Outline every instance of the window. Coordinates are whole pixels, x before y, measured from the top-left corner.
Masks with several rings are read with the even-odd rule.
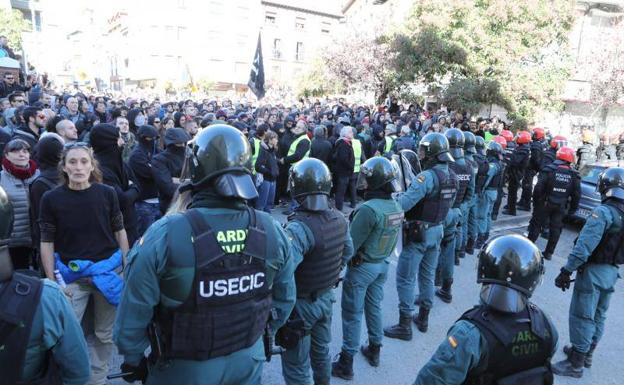
[[[303,42],[297,42],[296,45],[296,49],[295,60],[298,61],[303,61],[304,59],[304,46]]]
[[[281,45],[281,39],[274,39],[273,44],[273,58],[276,59],[280,59],[282,58]]]
[[[276,24],[276,13],[274,12],[266,12],[265,17],[265,24],[272,25]]]
[[[331,25],[329,22],[322,22],[321,29],[321,33],[324,34],[328,34],[330,33],[330,29]]]
[[[301,29],[301,30],[305,28],[305,18],[301,17],[296,17],[295,24],[295,29]]]

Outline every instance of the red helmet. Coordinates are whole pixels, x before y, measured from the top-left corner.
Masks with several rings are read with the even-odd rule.
[[[533,139],[535,140],[539,140],[543,139],[545,135],[545,131],[544,129],[539,127],[536,127],[532,129],[533,134]]]
[[[498,136],[494,136],[492,140],[498,143],[502,146],[503,150],[505,150],[507,146],[507,141],[503,136],[497,135]]]
[[[501,132],[501,136],[508,142],[514,141],[513,140],[513,135],[511,131],[507,130],[502,130]]]
[[[557,150],[556,157],[556,159],[564,161],[569,163],[573,163],[575,158],[575,154],[573,149],[569,147],[563,146]]]
[[[531,135],[526,131],[519,131],[516,138],[516,143],[519,144],[526,144],[530,143],[531,139]]]
[[[550,144],[551,148],[556,149],[558,149],[564,146],[567,146],[568,143],[566,137],[565,137],[561,135],[558,135],[551,139]]]

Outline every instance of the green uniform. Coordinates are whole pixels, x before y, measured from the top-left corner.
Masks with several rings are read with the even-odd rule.
[[[138,364],[149,344],[146,328],[154,316],[154,310],[162,307],[171,309],[182,304],[191,293],[195,272],[195,262],[190,223],[180,215],[171,215],[161,219],[151,226],[143,237],[129,253],[125,289],[118,310],[114,331],[114,339],[119,351],[130,365]],[[151,366],[147,384],[259,384],[263,362],[265,358],[262,339],[260,338],[250,346],[227,355],[201,361],[177,359],[168,360],[156,366]],[[289,250],[287,237],[280,225],[263,212],[256,212],[257,222],[263,224],[270,253],[265,255],[266,281],[272,291],[272,306],[276,311],[276,319],[271,320],[271,328],[274,332],[283,324],[290,314],[295,301],[294,266]],[[225,253],[239,253],[244,246],[250,219],[246,207],[243,203],[205,194],[202,199],[195,195],[192,206],[197,209],[211,227],[217,240]],[[175,257],[169,265],[168,260]],[[176,267],[170,267],[174,261]]]
[[[282,371],[287,384],[309,385],[313,383],[310,373],[310,367],[313,371],[314,383],[329,383],[331,369],[329,351],[329,344],[331,340],[331,324],[333,313],[332,307],[336,300],[332,289],[320,294],[314,301],[309,298],[298,298],[294,310],[298,318],[303,320],[305,335],[300,341],[296,348],[288,350],[282,354]],[[286,229],[289,236],[292,257],[294,265],[297,266],[302,262],[305,255],[314,248],[315,242],[314,236],[309,227],[300,221],[292,221],[287,224]],[[351,258],[353,254],[353,243],[348,231],[344,243],[344,250],[342,254],[342,264],[345,265]]]
[[[403,211],[398,203],[389,196],[368,200],[358,208],[351,222],[350,231],[353,242],[353,247],[357,255],[363,262],[358,265],[350,264],[347,270],[343,284],[342,305],[343,350],[353,356],[360,348],[360,331],[362,319],[362,313],[365,313],[368,330],[369,343],[380,345],[383,337],[381,305],[383,298],[383,287],[387,278],[388,258],[393,251],[401,234],[401,228],[403,217]]]
[[[22,375],[23,381],[32,381],[39,378],[44,370],[48,352],[52,353],[54,360],[59,367],[59,373],[64,385],[84,385],[89,379],[90,375],[89,356],[87,347],[82,330],[67,299],[57,284],[45,278],[40,300],[34,316],[26,353]],[[5,372],[2,368],[3,363],[0,362],[0,373]]]

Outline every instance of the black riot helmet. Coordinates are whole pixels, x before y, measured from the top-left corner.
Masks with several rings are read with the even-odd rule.
[[[299,201],[305,209],[313,211],[321,211],[329,209],[329,203],[328,199],[332,186],[332,177],[330,171],[323,161],[313,158],[306,158],[291,168],[288,181],[290,192],[293,198]]]
[[[445,163],[454,161],[454,159],[449,152],[449,142],[444,134],[437,133],[428,133],[419,141],[418,155],[424,170],[432,167],[438,163]]]
[[[475,143],[476,153],[482,155],[486,155],[486,147],[484,138],[480,136],[475,136]]]
[[[242,133],[234,127],[224,124],[216,124],[204,128],[194,139],[192,146],[190,165],[191,179],[194,191],[204,187],[213,188],[217,194],[226,197],[245,199],[252,199],[257,197],[257,192],[252,177],[251,149],[248,141]]]
[[[456,159],[464,157],[464,147],[465,139],[462,131],[455,128],[450,128],[445,133],[446,138],[448,139],[450,150],[451,155]]]
[[[360,174],[358,182],[358,189],[370,191],[378,190],[382,190],[390,192],[396,192],[401,190],[401,186],[397,180],[397,171],[396,163],[394,164],[385,157],[378,156],[369,159],[362,164],[360,168]]]
[[[607,169],[600,174],[598,187],[598,191],[601,195],[603,201],[609,198],[615,198],[624,200],[624,168],[620,167],[612,167]]]
[[[12,277],[13,271],[13,267],[8,248],[8,242],[11,236],[13,226],[14,216],[13,207],[4,189],[0,186],[0,282],[7,281]]]
[[[486,154],[488,157],[494,157],[499,160],[502,159],[503,154],[503,150],[502,146],[498,143],[494,141],[491,141],[488,145],[487,151]]]
[[[467,131],[463,131],[464,139],[464,149],[466,153],[471,154],[475,154],[477,153],[476,146],[476,139],[475,135],[471,132]]]
[[[478,257],[477,278],[477,283],[483,284],[480,295],[482,303],[499,311],[513,313],[523,310],[536,287],[540,284],[544,271],[542,255],[540,251],[533,242],[518,234],[511,234],[494,238],[485,245],[481,250]]]

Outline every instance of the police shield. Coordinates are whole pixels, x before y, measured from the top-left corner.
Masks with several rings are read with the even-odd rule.
[[[405,149],[396,154],[393,155],[393,164],[396,164],[397,168],[397,179],[401,187],[400,191],[406,191],[411,184],[414,177],[421,172],[421,166],[417,154],[413,151]]]

